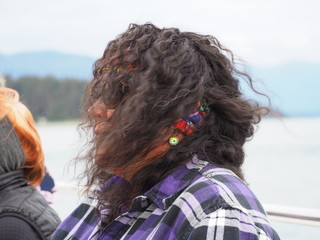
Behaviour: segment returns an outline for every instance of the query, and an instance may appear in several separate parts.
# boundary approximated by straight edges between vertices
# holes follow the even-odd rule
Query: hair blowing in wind
[[[232,52],[222,46],[215,37],[188,32],[183,32],[175,28],[158,28],[151,24],[137,25],[132,23],[127,30],[107,45],[102,57],[94,63],[93,78],[87,86],[84,96],[82,109],[84,118],[83,129],[89,132],[91,137],[87,143],[86,150],[77,159],[86,161],[87,167],[83,176],[87,178],[88,189],[94,185],[103,183],[114,175],[114,171],[130,171],[129,166],[137,166],[130,179],[131,187],[118,191],[116,186],[108,190],[108,194],[99,194],[100,203],[108,202],[111,207],[111,218],[116,216],[118,206],[131,200],[135,196],[149,189],[175,169],[189,161],[192,156],[196,154],[202,159],[231,170],[242,179],[244,178],[241,169],[244,159],[243,145],[253,135],[255,126],[268,110],[255,102],[247,99],[240,90],[240,81],[246,81],[255,93],[251,78],[245,73],[237,69]],[[202,123],[192,134],[185,136],[179,144],[166,148],[162,147],[167,141],[170,135],[176,131],[173,127],[177,120],[188,116],[194,109],[198,102],[204,100],[210,110],[206,115]],[[112,116],[99,121],[104,122],[102,131],[98,135],[91,133],[96,123],[87,111],[97,101],[101,101],[108,109],[114,109]],[[148,164],[140,164],[147,160]]]

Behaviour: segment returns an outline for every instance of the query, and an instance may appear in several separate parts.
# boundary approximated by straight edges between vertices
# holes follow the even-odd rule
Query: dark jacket
[[[24,164],[24,154],[19,140],[10,122],[7,118],[0,121],[0,218],[9,216],[18,218],[23,220],[30,224],[34,230],[41,239],[50,239],[51,235],[60,223],[60,219],[56,213],[47,203],[39,191],[32,186],[30,186],[24,176],[23,170],[19,168]]]

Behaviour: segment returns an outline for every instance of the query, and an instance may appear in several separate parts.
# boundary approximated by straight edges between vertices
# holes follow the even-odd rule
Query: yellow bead
[[[176,137],[170,137],[169,141],[170,145],[174,145],[173,146],[178,144],[179,143],[179,139]]]
[[[116,68],[117,73],[118,72],[122,71],[122,66],[120,66]]]

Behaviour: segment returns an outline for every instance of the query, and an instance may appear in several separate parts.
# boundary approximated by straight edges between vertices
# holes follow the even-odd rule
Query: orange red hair
[[[25,154],[25,163],[22,167],[24,171],[26,179],[28,180],[30,184],[35,186],[40,185],[44,175],[44,155],[41,143],[39,134],[35,127],[35,123],[32,115],[30,111],[24,104],[19,101],[19,96],[18,92],[12,89],[8,88],[0,88],[0,120],[6,117],[10,120],[18,136]]]

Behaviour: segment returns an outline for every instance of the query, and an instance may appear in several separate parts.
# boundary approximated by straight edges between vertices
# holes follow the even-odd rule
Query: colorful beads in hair
[[[185,135],[189,135],[199,127],[203,121],[203,120],[207,113],[209,113],[209,109],[205,100],[201,100],[203,101],[199,101],[197,107],[194,112],[187,117],[180,120],[173,125],[176,129],[178,129]]]
[[[110,68],[108,64],[106,64],[100,71],[100,73],[119,73],[123,72],[123,68],[120,64],[120,66],[115,66],[114,68]],[[134,65],[130,64],[132,65],[128,65],[128,66],[125,71],[126,71],[127,76],[128,76],[126,80],[121,83],[126,86],[131,82],[133,81],[133,77],[134,75],[133,73]],[[112,63],[115,64],[119,62],[119,60],[116,60]]]

